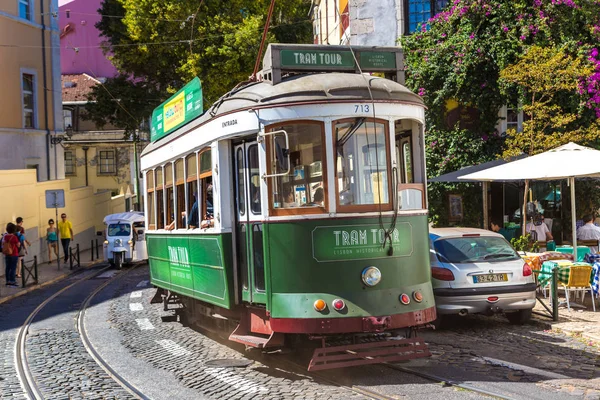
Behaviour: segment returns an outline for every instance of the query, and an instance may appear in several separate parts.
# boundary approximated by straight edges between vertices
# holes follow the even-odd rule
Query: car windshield
[[[108,236],[121,236],[126,237],[130,236],[131,230],[131,229],[129,224],[109,224],[108,229]]]
[[[440,261],[453,263],[490,262],[515,260],[520,257],[511,246],[504,238],[492,236],[480,236],[478,237],[467,237],[440,239],[433,243],[435,251]]]

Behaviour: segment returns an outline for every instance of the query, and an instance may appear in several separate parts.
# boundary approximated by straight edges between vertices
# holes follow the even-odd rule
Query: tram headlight
[[[372,287],[376,285],[380,282],[382,276],[380,270],[377,268],[373,266],[369,266],[362,271],[362,280],[364,284],[370,287]]]

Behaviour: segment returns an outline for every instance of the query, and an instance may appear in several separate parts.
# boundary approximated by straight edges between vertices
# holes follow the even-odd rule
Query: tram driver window
[[[386,122],[364,118],[355,118],[338,121],[334,123],[334,143],[336,155],[336,177],[337,201],[338,206],[341,211],[375,211],[391,209],[390,194],[389,165],[389,143]]]
[[[277,214],[326,213],[327,206],[324,176],[326,176],[324,159],[325,154],[323,132],[323,124],[319,122],[311,122],[307,121],[269,127],[269,131],[285,130],[288,134],[289,144],[289,149],[285,149],[286,145],[285,136],[281,134],[276,134],[268,137],[268,167],[270,175],[284,173],[288,168],[286,155],[289,154],[289,174],[275,177],[269,179],[270,207]]]

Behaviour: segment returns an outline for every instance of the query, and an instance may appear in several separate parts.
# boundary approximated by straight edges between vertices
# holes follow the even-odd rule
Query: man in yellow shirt
[[[58,224],[58,229],[61,242],[64,252],[64,260],[65,264],[68,260],[69,252],[69,245],[74,236],[71,222],[67,220],[67,216],[63,213],[61,216],[61,220]]]

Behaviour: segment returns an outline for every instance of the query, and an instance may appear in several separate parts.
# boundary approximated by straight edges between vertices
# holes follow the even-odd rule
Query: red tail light
[[[335,299],[332,303],[333,308],[338,311],[343,310],[345,307],[345,303],[343,300],[339,299]]]
[[[455,278],[453,274],[449,269],[437,267],[432,267],[431,269],[433,278],[444,281],[451,281],[455,280]]]
[[[523,276],[531,276],[532,274],[532,270],[529,264],[525,263],[523,266]]]

